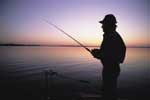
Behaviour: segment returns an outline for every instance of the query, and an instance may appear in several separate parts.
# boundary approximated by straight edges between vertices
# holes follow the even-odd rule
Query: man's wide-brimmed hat
[[[116,24],[117,22],[115,16],[113,14],[110,14],[106,15],[102,21],[99,21],[99,23],[104,24]]]

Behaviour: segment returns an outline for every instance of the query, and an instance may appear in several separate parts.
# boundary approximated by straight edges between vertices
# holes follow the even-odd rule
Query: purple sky
[[[0,43],[13,43],[46,44],[76,44],[76,43],[55,29],[44,22],[43,19],[46,19],[51,21],[62,28],[80,41],[84,44],[89,45],[99,45],[102,40],[102,36],[103,32],[102,31],[101,26],[98,21],[103,19],[105,15],[111,13],[116,16],[118,22],[118,26],[117,30],[124,39],[127,45],[146,46],[150,46],[149,35],[150,12],[149,14],[150,4],[149,0],[0,0],[0,8],[1,13],[0,20],[1,21],[0,28]]]

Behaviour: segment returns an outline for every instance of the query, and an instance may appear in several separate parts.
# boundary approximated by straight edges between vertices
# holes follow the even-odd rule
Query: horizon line
[[[1,44],[0,42],[0,46],[41,46],[54,47],[83,47],[79,45],[72,45],[58,44],[27,44],[13,43],[3,43]],[[128,48],[150,48],[150,46],[135,46],[129,45],[131,46],[125,46]],[[87,47],[99,47],[101,46],[91,45],[84,45]]]

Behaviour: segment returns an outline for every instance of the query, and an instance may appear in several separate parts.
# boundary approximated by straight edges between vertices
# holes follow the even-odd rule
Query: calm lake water
[[[40,80],[41,78],[41,73],[45,70],[53,70],[57,72],[62,75],[76,79],[87,80],[91,82],[92,85],[101,84],[101,73],[102,67],[101,62],[93,58],[87,51],[82,48],[78,47],[20,47],[12,47],[6,46],[8,47],[0,47],[0,56],[1,54],[0,63],[0,76],[1,82],[21,81],[36,80]],[[125,61],[121,66],[121,73],[118,82],[118,87],[125,90],[123,93],[127,93],[125,91],[132,90],[129,93],[133,90],[134,93],[134,91],[138,91],[141,93],[148,94],[150,81],[150,48],[129,48],[128,47]]]

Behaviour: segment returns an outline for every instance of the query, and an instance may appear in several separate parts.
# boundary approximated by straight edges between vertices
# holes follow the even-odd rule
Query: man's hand
[[[92,54],[94,58],[100,59],[100,49],[93,49],[91,50],[91,54]]]

